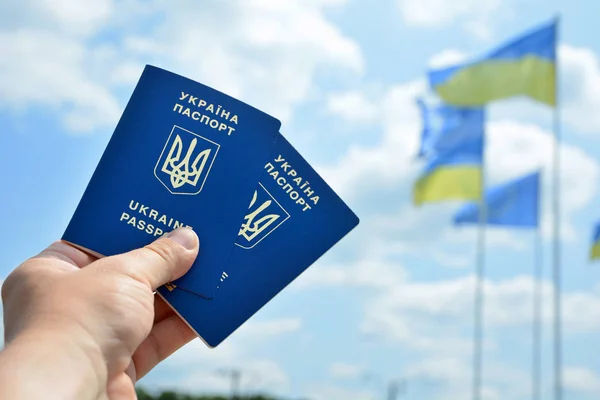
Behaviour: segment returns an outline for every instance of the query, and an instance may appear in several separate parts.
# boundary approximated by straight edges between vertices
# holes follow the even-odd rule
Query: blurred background
[[[0,250],[0,278],[62,235],[145,64],[153,64],[207,84],[282,119],[282,132],[362,219],[360,226],[214,351],[195,339],[140,382],[150,400],[165,391],[197,395],[246,396],[261,393],[279,399],[350,400],[391,399],[471,399],[473,344],[473,306],[478,231],[475,226],[455,227],[451,220],[461,202],[445,202],[413,207],[411,191],[424,166],[416,160],[423,123],[415,98],[428,91],[427,70],[474,58],[538,25],[560,15],[558,52],[561,122],[561,245],[563,329],[562,392],[564,400],[584,400],[600,398],[600,270],[588,260],[595,223],[600,219],[600,40],[596,34],[599,6],[595,1],[507,0],[290,0],[189,1],[135,0],[0,0]],[[535,231],[490,227],[486,228],[481,400],[531,399],[533,270]],[[495,102],[486,108],[485,174],[489,184],[503,182],[541,168],[549,173],[552,160],[552,108],[522,97]],[[551,174],[543,173],[541,186],[542,294],[541,398],[553,398],[552,305],[552,253]],[[166,393],[163,400],[178,398]]]

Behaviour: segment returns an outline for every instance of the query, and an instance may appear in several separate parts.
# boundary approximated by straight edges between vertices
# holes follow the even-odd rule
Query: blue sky
[[[587,400],[600,396],[600,363],[594,351],[600,329],[600,271],[586,260],[594,222],[600,219],[598,191],[600,180],[600,42],[593,33],[597,23],[592,0],[575,2],[498,0],[393,0],[362,2],[355,0],[227,1],[93,0],[89,2],[37,0],[14,2],[0,0],[0,104],[2,193],[0,241],[4,256],[0,276],[5,277],[15,266],[61,236],[98,161],[145,63],[150,63],[193,78],[235,96],[282,119],[282,131],[362,218],[360,226],[216,350],[206,350],[199,340],[189,344],[140,383],[150,388],[176,388],[192,391],[226,391],[229,383],[214,370],[235,367],[244,370],[243,388],[247,391],[266,390],[293,398],[361,400],[382,398],[382,384],[361,379],[367,372],[386,380],[400,377],[408,381],[407,399],[463,399],[469,397],[475,232],[471,229],[455,229],[448,223],[457,204],[429,205],[416,210],[410,203],[411,186],[420,168],[412,159],[417,149],[420,124],[414,98],[425,91],[424,72],[428,65],[451,63],[487,51],[490,47],[561,13],[560,69],[563,141],[562,160],[564,359],[565,399]],[[532,289],[533,232],[488,230],[485,333],[484,388],[485,399],[529,399],[531,293]],[[552,140],[549,109],[523,99],[513,99],[490,106],[487,128],[486,173],[489,182],[499,182],[549,165]],[[551,385],[551,301],[549,197],[544,195],[544,393],[549,396]],[[545,173],[544,192],[549,194],[550,178]]]

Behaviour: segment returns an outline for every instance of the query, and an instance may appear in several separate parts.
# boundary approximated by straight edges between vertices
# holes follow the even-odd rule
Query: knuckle
[[[124,262],[125,263],[120,263],[118,268],[108,268],[110,271],[112,291],[115,293],[124,293],[131,289],[133,283],[142,284],[147,285],[147,280],[142,270],[135,267],[136,263],[132,263]]]
[[[7,300],[13,287],[13,282],[14,278],[12,273],[3,281],[1,289],[1,298],[3,303],[6,303]]]
[[[11,295],[13,293],[21,288],[30,284],[31,278],[32,273],[31,262],[27,261],[16,268],[12,271],[2,283],[1,292],[1,297],[3,301],[6,301]]]
[[[161,262],[171,265],[175,261],[176,257],[177,250],[172,242],[168,241],[158,241],[145,246],[145,249],[152,253],[152,257],[158,257]]]
[[[125,313],[118,320],[128,320],[132,313],[139,316],[139,312],[147,313],[153,309],[153,293],[144,282],[135,277],[128,275],[121,272],[111,271],[112,272],[103,276],[103,290],[106,295],[102,297],[110,306],[113,311]]]
[[[105,283],[107,286],[107,291],[114,296],[120,296],[126,294],[130,291],[130,278],[124,274],[117,272],[111,272],[111,273],[105,276],[106,280]]]

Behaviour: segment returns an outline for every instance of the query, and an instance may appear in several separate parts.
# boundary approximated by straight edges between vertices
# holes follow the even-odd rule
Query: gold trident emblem
[[[184,158],[180,161],[181,156],[183,149],[183,144],[180,136],[177,135],[162,167],[162,171],[170,176],[170,182],[173,188],[178,188],[186,184],[196,186],[210,154],[211,149],[206,149],[198,154],[190,166],[190,160],[197,144],[197,138],[193,139]],[[200,166],[197,165],[201,162]]]
[[[272,200],[267,200],[251,213],[245,216],[244,221],[238,234],[242,236],[248,241],[251,241],[262,232],[277,220],[280,218],[280,215],[274,214],[268,214],[255,221],[258,216],[272,204]],[[249,207],[250,210],[256,202],[258,195],[257,191],[255,191]]]

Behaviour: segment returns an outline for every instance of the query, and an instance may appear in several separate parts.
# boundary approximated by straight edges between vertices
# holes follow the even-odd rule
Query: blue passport
[[[252,196],[248,210],[241,223],[237,241],[216,297],[208,301],[194,294],[183,281],[180,286],[176,282],[159,288],[159,293],[209,347],[217,346],[349,232],[358,225],[360,220],[283,136],[278,136],[275,154],[264,165],[265,171]]]
[[[110,256],[144,246],[165,233],[182,226],[189,226],[197,232],[203,248],[187,276],[186,285],[198,295],[209,298],[214,296],[239,232],[239,223],[244,217],[265,163],[273,152],[281,123],[276,119],[242,102],[204,85],[173,73],[151,66],[146,66],[71,220],[62,239],[99,256]]]

